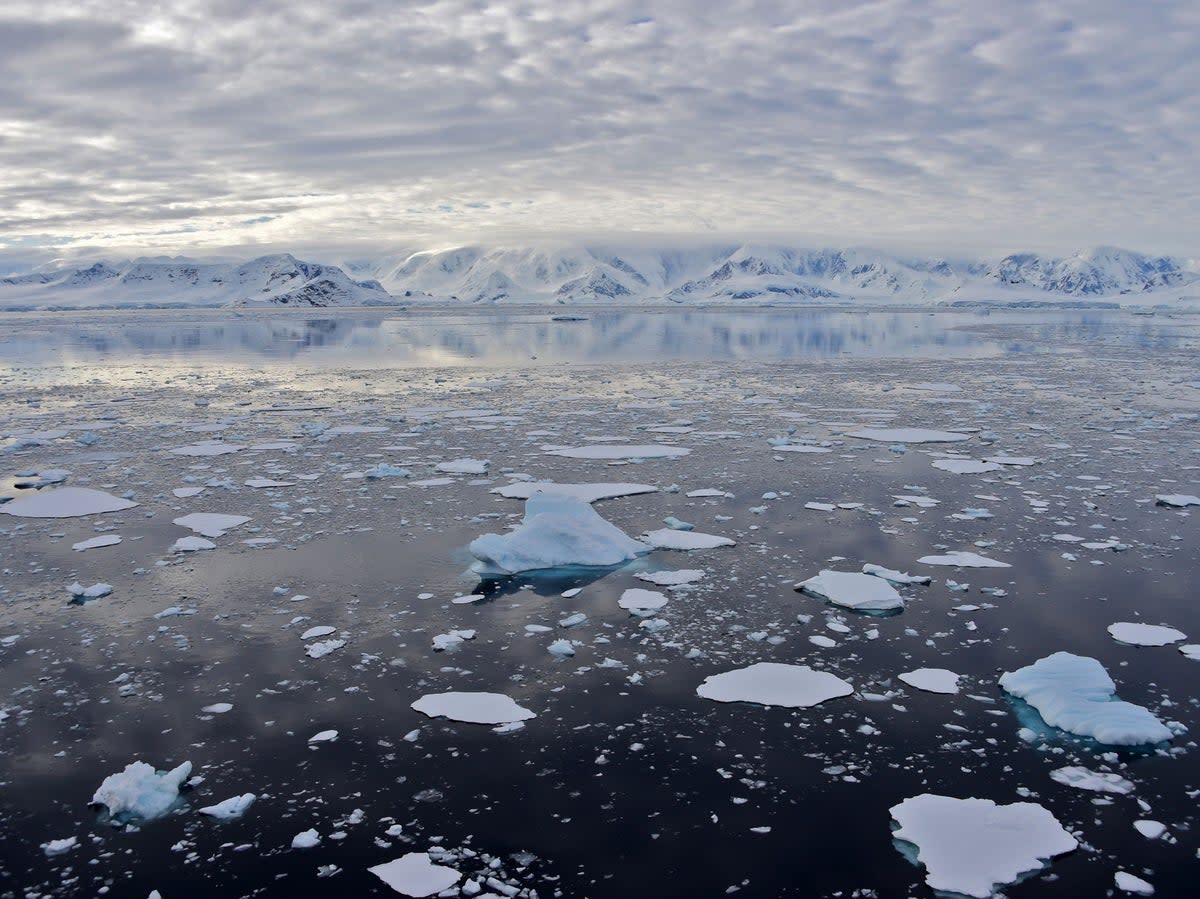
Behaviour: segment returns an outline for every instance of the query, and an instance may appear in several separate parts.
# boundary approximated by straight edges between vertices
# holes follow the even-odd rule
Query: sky
[[[7,255],[111,247],[150,252],[248,252],[259,249],[424,247],[637,233],[649,239],[773,238],[812,247],[843,244],[983,253],[1022,249],[1063,252],[1098,244],[1200,256],[1200,4],[1193,0],[659,0],[523,0],[519,2],[368,0],[165,0],[6,0],[0,8],[0,249]]]

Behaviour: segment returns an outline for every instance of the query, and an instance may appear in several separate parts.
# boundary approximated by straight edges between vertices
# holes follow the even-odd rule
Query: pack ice
[[[935,890],[985,899],[992,896],[995,886],[1013,883],[1024,873],[1040,869],[1043,861],[1074,850],[1078,843],[1047,809],[1036,803],[1022,802],[1001,806],[990,800],[971,798],[962,799],[926,793],[907,799],[890,809],[891,818],[900,826],[892,836],[917,847],[917,861],[926,867],[926,883]]]
[[[887,579],[863,573],[822,570],[819,574],[796,585],[795,590],[824,599],[836,605],[858,611],[880,611],[904,609],[904,599]]]
[[[527,499],[523,522],[507,535],[486,534],[471,542],[467,549],[478,561],[472,565],[472,570],[482,575],[502,575],[567,566],[609,567],[622,564],[650,551],[650,547],[633,539],[602,517],[586,502],[571,496],[555,494],[536,494]]]
[[[999,680],[1000,686],[1010,694],[1024,700],[1037,710],[1046,723],[1074,734],[1090,737],[1105,745],[1141,745],[1157,743],[1171,739],[1173,733],[1146,708],[1116,698],[1114,683],[1098,660],[1060,651],[1014,672],[1006,672]]]
[[[159,817],[167,813],[178,799],[180,787],[191,776],[192,764],[187,761],[169,771],[160,774],[153,766],[141,761],[136,761],[126,766],[124,770],[106,777],[92,798],[92,804],[105,806],[111,818],[120,821],[136,819],[147,820]]]

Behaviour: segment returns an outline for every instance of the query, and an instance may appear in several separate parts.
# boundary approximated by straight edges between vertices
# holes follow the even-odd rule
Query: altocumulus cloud
[[[542,234],[565,230],[759,234],[806,233],[861,240],[966,240],[977,246],[1061,246],[1104,240],[1182,253],[1200,229],[1200,53],[1200,5],[1193,0],[997,0],[987,3],[956,0],[712,0],[522,0],[518,2],[329,0],[281,1],[8,0],[0,13],[0,245],[83,243],[188,247],[277,242],[375,242],[498,232]]]

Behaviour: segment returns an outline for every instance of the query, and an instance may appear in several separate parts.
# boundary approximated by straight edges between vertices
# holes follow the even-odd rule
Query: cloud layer
[[[703,4],[688,0],[523,0],[519,2],[319,0],[301,6],[279,1],[8,0],[0,14],[0,247],[84,244],[196,249],[256,245],[378,245],[571,232],[653,232],[795,236],[807,239],[999,249],[1113,243],[1190,254],[1200,230],[1200,6],[1190,0],[1134,4],[1124,0],[1002,0],[989,4],[944,0],[734,0]]]

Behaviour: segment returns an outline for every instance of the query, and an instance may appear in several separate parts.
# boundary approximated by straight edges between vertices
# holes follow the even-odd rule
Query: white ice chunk
[[[526,499],[538,493],[570,496],[588,503],[606,499],[657,492],[658,488],[650,485],[633,483],[592,483],[562,484],[546,481],[514,483],[495,488],[490,492],[509,498]]]
[[[8,503],[0,504],[0,514],[33,518],[60,518],[83,517],[121,511],[136,507],[138,503],[90,488],[72,487],[63,487],[50,490],[43,490],[33,495],[20,497]]]
[[[691,449],[661,444],[643,445],[604,444],[578,447],[572,447],[550,450],[548,454],[570,458],[600,460],[653,459],[676,458],[688,455]]]
[[[320,843],[321,838],[318,832],[314,829],[309,829],[294,836],[291,843],[292,849],[306,849],[315,847]]]
[[[367,869],[395,891],[409,897],[428,897],[442,892],[454,886],[463,876],[453,868],[432,863],[428,854],[424,852],[412,852],[390,862],[374,866]]]
[[[720,702],[747,702],[791,708],[809,707],[831,699],[850,695],[855,690],[851,684],[829,673],[802,666],[781,663],[761,662],[744,668],[709,676],[697,689],[698,696]]]
[[[204,537],[215,538],[224,536],[226,532],[250,521],[250,517],[236,515],[213,513],[193,513],[174,519],[173,523],[182,527],[186,527]]]
[[[225,800],[211,806],[200,808],[198,812],[218,820],[227,821],[240,818],[256,799],[256,795],[252,793],[246,793]]]
[[[868,428],[847,432],[847,436],[880,442],[893,443],[910,443],[914,444],[940,442],[957,442],[969,440],[971,435],[961,433],[915,428],[893,428],[883,429]]]
[[[146,820],[159,817],[167,813],[179,798],[179,789],[191,775],[192,763],[186,762],[165,773],[158,773],[153,766],[137,760],[125,767],[124,771],[107,776],[92,798],[92,803],[105,806],[112,818],[119,820],[141,819]]]
[[[1151,840],[1156,840],[1161,838],[1167,831],[1166,825],[1158,821],[1144,819],[1140,819],[1133,823],[1134,828],[1145,838]]]
[[[345,646],[347,641],[342,639],[333,639],[331,640],[319,641],[308,643],[305,648],[305,654],[309,657],[315,659],[321,658]]]
[[[51,840],[40,845],[46,856],[52,857],[64,854],[77,847],[78,843],[76,836],[71,836],[66,838]]]
[[[683,569],[671,571],[639,572],[635,574],[636,578],[656,585],[669,587],[685,585],[700,580],[705,576],[705,571],[697,569]]]
[[[209,457],[235,453],[247,448],[242,445],[230,444],[219,441],[205,441],[199,443],[172,449],[170,452],[176,455],[198,457]]]
[[[862,611],[877,611],[904,609],[904,599],[887,580],[864,573],[823,570],[819,574],[796,585],[795,589],[846,608]]]
[[[1156,495],[1155,499],[1158,505],[1181,508],[1196,505],[1200,506],[1200,498],[1194,495],[1178,494],[1172,494],[1168,495]]]
[[[912,687],[929,692],[943,694],[955,694],[959,693],[958,681],[961,676],[947,669],[933,668],[922,668],[911,672],[902,673],[898,675],[899,679]]]
[[[1116,686],[1098,660],[1065,652],[1057,652],[1017,671],[1005,673],[999,680],[1000,686],[1011,694],[1028,702],[1048,724],[1078,735],[1090,737],[1106,745],[1134,745],[1153,744],[1171,739],[1172,732],[1145,707],[1115,699]]]
[[[267,478],[260,477],[248,479],[244,482],[245,486],[257,489],[264,489],[294,486],[296,482],[292,481],[284,481]]]
[[[511,697],[503,694],[484,692],[452,692],[437,694],[427,694],[411,704],[412,708],[430,717],[445,717],[451,720],[463,722],[494,725],[526,720],[536,717],[535,713],[518,705]]]
[[[665,595],[659,592],[638,588],[631,588],[625,590],[618,602],[620,608],[628,610],[656,610],[666,605],[669,601]]]
[[[1143,879],[1124,871],[1119,871],[1114,874],[1114,881],[1117,887],[1125,892],[1143,896],[1152,896],[1155,892],[1153,885]]]
[[[874,564],[868,563],[863,566],[862,573],[883,579],[894,585],[928,585],[932,580],[930,576],[915,576]]]
[[[307,742],[310,744],[316,744],[336,741],[340,732],[336,730],[333,729],[321,731],[309,738]]]
[[[321,637],[328,636],[336,632],[336,628],[331,626],[315,626],[307,629],[300,635],[300,639],[305,641]]]
[[[446,473],[480,475],[486,474],[490,464],[489,460],[481,460],[465,458],[461,458],[437,464],[435,470]]]
[[[1096,772],[1082,766],[1067,766],[1050,772],[1051,779],[1061,784],[1089,791],[1111,793],[1123,795],[1131,793],[1134,789],[1134,783],[1116,774]]]
[[[513,532],[504,535],[488,534],[473,540],[468,548],[478,561],[471,568],[478,573],[500,575],[566,566],[586,566],[607,567],[621,564],[650,551],[646,545],[631,538],[618,528],[604,519],[587,503],[570,496],[536,494],[527,500],[523,521]]]
[[[72,545],[72,549],[79,552],[86,551],[91,549],[117,545],[122,542],[122,537],[117,535],[102,535],[81,541]]]
[[[1139,646],[1161,646],[1173,644],[1186,639],[1186,635],[1173,627],[1130,622],[1118,622],[1108,626],[1107,630],[1114,639],[1123,643]]]
[[[938,469],[957,474],[971,474],[982,473],[999,470],[1003,467],[999,463],[986,462],[970,459],[956,459],[940,459],[932,462],[932,466]]]
[[[988,558],[972,552],[958,551],[953,551],[945,554],[924,556],[918,559],[918,563],[939,566],[982,568],[1011,568],[1010,564]]]
[[[992,896],[995,886],[1015,882],[1022,874],[1043,868],[1043,861],[1074,850],[1078,843],[1047,809],[1035,803],[1022,802],[1001,806],[990,800],[974,798],[960,799],[926,793],[907,799],[890,809],[891,816],[901,826],[892,836],[918,847],[917,860],[927,868],[926,883],[935,890],[985,899]]]
[[[193,536],[186,536],[175,541],[169,549],[170,553],[180,553],[204,551],[216,549],[216,544],[211,541],[201,537]]]
[[[681,551],[710,549],[720,547],[737,545],[729,538],[692,531],[684,531],[667,528],[647,532],[641,537],[645,543],[657,549],[677,550]]]

